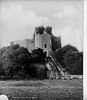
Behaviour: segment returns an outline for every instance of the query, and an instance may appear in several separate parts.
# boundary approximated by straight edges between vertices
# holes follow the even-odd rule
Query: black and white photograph
[[[83,47],[84,47],[83,40],[84,42],[84,0],[0,0],[0,100],[85,100],[87,99],[83,99],[84,92],[83,91],[83,63],[84,59],[83,55],[84,51]]]

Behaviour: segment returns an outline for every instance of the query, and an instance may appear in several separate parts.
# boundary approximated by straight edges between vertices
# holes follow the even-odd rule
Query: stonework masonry
[[[52,52],[52,42],[51,38],[52,32],[52,27],[47,26],[46,28],[42,26],[37,26],[39,27],[35,27],[35,30],[33,39],[24,39],[23,41],[19,40],[14,41],[14,44],[19,44],[19,45],[27,48],[29,52],[32,52],[32,50],[39,48],[43,49],[44,53],[45,51],[48,57],[49,54],[51,50]]]
[[[42,33],[44,34],[39,34],[35,33],[35,49],[39,48],[43,49],[43,51],[47,53],[47,56],[51,50],[52,51],[51,37],[51,35],[50,35],[45,32]]]
[[[33,52],[31,51],[35,49],[34,40],[32,39],[26,39],[22,41],[21,40],[17,40],[13,43],[15,44],[19,44],[19,45],[24,47],[28,49],[29,52]]]

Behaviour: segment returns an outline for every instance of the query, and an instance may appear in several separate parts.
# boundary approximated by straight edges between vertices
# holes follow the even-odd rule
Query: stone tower
[[[21,40],[17,40],[13,42],[11,42],[11,45],[15,44],[19,44],[19,45],[24,47],[27,48],[30,53],[32,53],[32,49],[33,50],[40,48],[44,50],[43,51],[47,54],[47,57],[49,55],[51,51],[55,51],[56,49],[61,48],[61,37],[59,36],[60,37],[55,37],[52,33],[52,27],[46,26],[48,27],[41,26],[37,26],[39,27],[35,27],[35,31],[33,35],[33,39],[27,39]]]
[[[52,52],[52,47],[51,36],[52,32],[51,34],[52,28],[53,27],[49,27],[49,26],[45,28],[42,26],[39,27],[39,26],[35,28],[35,49],[39,48],[43,49],[44,53],[45,51],[48,57],[49,54],[51,50]]]

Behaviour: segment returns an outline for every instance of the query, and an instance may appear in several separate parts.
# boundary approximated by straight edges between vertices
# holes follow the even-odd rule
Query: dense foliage
[[[61,65],[68,71],[72,74],[82,75],[83,73],[83,52],[79,52],[76,47],[69,45],[67,45],[62,48],[58,49],[55,51],[55,55],[57,59],[58,63],[59,61]]]
[[[47,67],[43,64],[37,63],[35,64],[31,64],[29,72],[30,77],[35,78],[42,79],[47,78]]]
[[[4,75],[5,73],[4,74],[3,64],[2,60],[4,59],[2,59],[3,55],[4,51],[5,52],[7,48],[5,47],[4,47],[0,49],[0,75]]]
[[[19,76],[23,77],[30,76],[31,74],[31,70],[33,74],[33,71],[35,71],[31,69],[31,65],[37,63],[43,63],[41,62],[45,63],[45,54],[44,54],[42,49],[39,49],[33,50],[33,53],[29,53],[29,52],[25,47],[21,47],[17,44],[13,45],[6,47],[0,49],[0,75],[4,75],[12,77],[15,76]],[[37,70],[41,68],[39,66],[39,68],[34,66],[35,65],[33,65],[35,69],[37,69]],[[36,76],[37,78],[37,75]]]
[[[40,78],[38,79],[46,78],[47,73],[47,69],[45,65],[46,54],[44,53],[42,49],[39,48],[32,51],[32,53],[29,52],[25,47],[21,47],[17,44],[13,45],[11,45],[6,47],[0,48],[0,75],[8,76],[12,78],[12,77],[16,76],[27,77],[27,76],[31,78]],[[83,73],[83,52],[79,52],[76,47],[74,47],[70,45],[67,45],[63,47],[58,49],[54,52],[54,56],[55,56],[58,62],[60,62],[61,65],[68,71],[72,74],[82,75]]]
[[[64,56],[64,60],[63,60],[66,68],[71,74],[75,74],[82,75],[83,73],[83,53],[81,52],[75,52],[71,50],[72,51],[68,51]]]
[[[19,45],[17,45],[12,46],[14,45],[11,46],[8,48],[6,50],[3,54],[2,60],[3,58],[2,63],[3,61],[3,68],[5,72],[6,75],[11,76],[17,75],[20,74],[24,75],[24,71],[25,72],[27,71],[25,70],[29,64],[28,62],[28,58],[30,54],[26,48],[18,46]]]
[[[44,65],[45,61],[45,58],[46,56],[42,49],[38,48],[38,49],[33,50],[31,56],[32,57],[31,60],[32,58],[31,62],[34,63],[43,63]]]

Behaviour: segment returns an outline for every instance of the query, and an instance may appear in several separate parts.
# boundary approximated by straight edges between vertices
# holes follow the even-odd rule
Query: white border
[[[84,46],[83,53],[84,53],[83,58],[84,56],[83,61],[84,66],[83,71],[84,76],[83,83],[83,88],[84,92],[83,90],[84,96],[84,100],[87,100],[87,0],[85,0],[84,3],[84,40],[83,38],[84,42]]]

